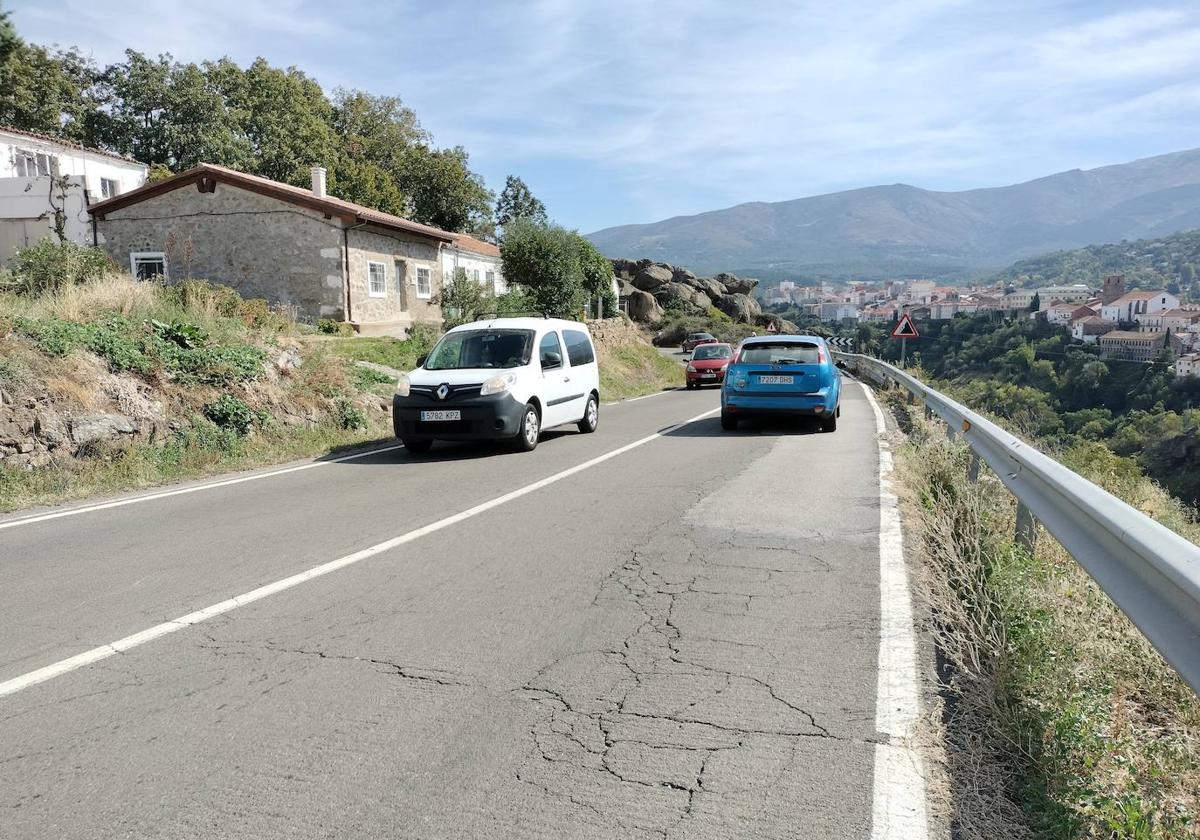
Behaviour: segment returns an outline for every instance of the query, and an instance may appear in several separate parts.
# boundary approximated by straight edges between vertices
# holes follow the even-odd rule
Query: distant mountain
[[[1095,284],[1097,279],[1107,274],[1120,273],[1125,275],[1127,288],[1169,288],[1174,293],[1183,293],[1189,300],[1200,300],[1200,230],[1191,230],[1160,238],[1090,246],[1080,249],[1056,252],[1019,261],[995,276],[996,280],[1028,287],[1077,283]]]
[[[956,192],[937,192],[906,185],[878,186],[775,203],[754,203],[647,224],[613,227],[587,236],[609,257],[648,258],[686,266],[699,273],[730,271],[764,279],[923,276],[949,280],[976,277],[999,270],[1020,258],[1100,243],[1161,236],[1200,226],[1200,148],[1086,171],[1074,170],[1011,186]]]

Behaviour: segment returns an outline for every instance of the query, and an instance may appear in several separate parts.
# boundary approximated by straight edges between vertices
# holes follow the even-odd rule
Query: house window
[[[431,276],[430,269],[425,267],[417,267],[416,274],[417,298],[428,299],[432,297],[431,282]]]
[[[386,268],[384,263],[376,262],[368,262],[369,297],[386,297],[387,293],[386,278]]]
[[[131,273],[138,281],[153,281],[164,282],[168,279],[167,260],[164,252],[133,252],[130,256]]]
[[[495,272],[491,270],[488,270],[485,275],[486,280],[486,284],[489,289],[495,290],[496,286],[495,281]]]
[[[405,285],[407,274],[407,263],[403,260],[396,260],[394,264],[396,281],[396,288],[400,301],[400,305],[402,309],[408,309],[408,297]]]
[[[15,153],[14,163],[17,177],[31,177],[56,175],[58,168],[58,157],[45,153],[18,149]]]
[[[473,281],[479,285],[481,277],[479,269],[472,269],[471,273]]]
[[[114,197],[120,193],[119,183],[116,179],[100,178],[102,198],[106,199]]]

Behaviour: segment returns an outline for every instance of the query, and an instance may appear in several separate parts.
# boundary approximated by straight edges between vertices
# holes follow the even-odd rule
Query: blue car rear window
[[[819,347],[813,344],[794,342],[782,342],[778,343],[757,343],[743,347],[738,362],[742,364],[817,364],[820,360]]]

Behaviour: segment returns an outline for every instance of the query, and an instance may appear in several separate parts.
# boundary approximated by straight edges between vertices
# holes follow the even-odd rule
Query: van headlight
[[[411,388],[409,377],[405,374],[401,374],[395,388],[395,395],[401,397],[409,397]]]
[[[508,391],[516,383],[516,375],[512,373],[504,373],[496,376],[484,382],[480,391],[480,396],[485,396],[503,393]]]

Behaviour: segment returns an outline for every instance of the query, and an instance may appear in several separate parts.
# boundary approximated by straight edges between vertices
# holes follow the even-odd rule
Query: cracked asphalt
[[[878,460],[872,412],[859,385],[846,381],[840,431],[821,435],[811,424],[757,425],[737,434],[722,433],[714,416],[442,530],[354,565],[0,700],[0,838],[866,838],[870,833],[879,611]],[[482,446],[447,446],[420,460],[398,451],[295,473],[0,531],[0,681],[428,524],[695,416],[717,404],[715,391],[673,393],[605,409],[598,434],[555,433],[527,456]]]

